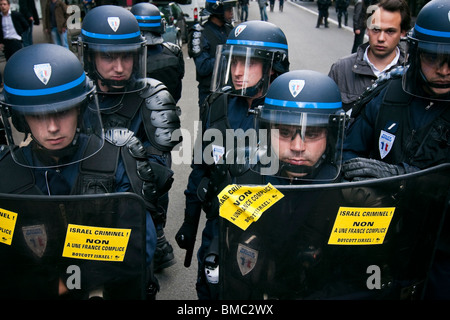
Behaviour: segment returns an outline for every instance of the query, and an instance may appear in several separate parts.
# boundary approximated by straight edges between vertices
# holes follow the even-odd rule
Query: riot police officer
[[[335,82],[325,75],[315,71],[305,70],[295,70],[283,74],[276,78],[269,88],[263,104],[257,110],[257,122],[260,129],[260,143],[257,150],[249,145],[245,163],[235,162],[229,166],[233,184],[242,185],[298,185],[339,182],[343,140],[346,116],[342,108],[340,92]],[[320,200],[315,193],[308,193],[304,199],[305,194],[298,193],[296,205],[286,206],[293,211],[284,213],[283,217],[290,217],[290,222],[274,219],[268,225],[255,222],[255,226],[244,231],[230,231],[231,240],[229,255],[222,257],[219,272],[226,271],[225,283],[222,291],[225,299],[285,299],[302,298],[304,285],[299,276],[305,264],[315,262],[315,256],[319,259],[318,243],[310,242],[306,248],[295,250],[299,244],[297,239],[306,235],[297,229],[306,222],[308,208]],[[283,230],[282,235],[270,234],[270,228]],[[281,266],[279,258],[284,262]],[[234,241],[239,243],[236,247]]]
[[[161,14],[160,10],[155,5],[148,3],[142,2],[132,6],[131,11],[135,16],[138,21],[141,30],[146,40],[147,50],[147,76],[158,80],[165,84],[173,98],[178,102],[181,97],[182,89],[182,80],[184,76],[185,69],[182,49],[176,44],[168,42],[164,42],[162,35],[166,29],[166,20]]]
[[[368,162],[363,159],[354,160],[368,163],[366,173],[369,177],[380,177],[404,173],[411,166],[422,169],[441,163],[448,162],[449,155],[447,131],[448,123],[446,115],[450,112],[448,106],[450,91],[450,73],[449,56],[450,38],[445,34],[450,28],[450,23],[445,9],[449,7],[449,2],[439,0],[431,2],[420,11],[414,28],[408,36],[409,48],[409,63],[402,77],[396,77],[383,83],[383,91],[373,90],[375,96],[369,96],[368,103],[359,105],[356,112],[358,119],[350,126],[344,146],[344,159],[359,157],[370,158],[377,160]],[[357,177],[358,173],[351,174],[350,165],[346,167],[346,176],[350,178]],[[412,122],[407,121],[406,114],[410,114]]]
[[[278,77],[270,86],[263,105],[258,111],[259,128],[267,128],[269,139],[261,139],[258,152],[246,152],[247,163],[230,165],[230,173],[234,175],[233,184],[220,193],[219,269],[205,271],[217,277],[217,270],[220,276],[218,284],[223,299],[393,299],[411,299],[420,296],[424,280],[428,272],[434,244],[448,198],[448,174],[420,181],[427,173],[406,175],[400,179],[396,177],[377,181],[333,183],[342,181],[339,174],[346,116],[342,108],[340,93],[333,80],[317,72],[301,70],[286,73]],[[339,229],[341,216],[358,218],[371,215],[366,211],[395,206],[395,214],[383,241],[372,233],[374,229]],[[380,285],[376,288],[368,281],[369,267],[379,267],[378,277]],[[270,152],[274,155],[268,158],[280,165],[273,169],[263,156]],[[364,235],[368,241],[363,244],[355,238],[356,234]],[[344,211],[350,209],[362,208],[360,213]],[[440,204],[436,207],[427,207],[431,202]],[[445,185],[432,186],[445,180]],[[416,200],[418,193],[423,197]],[[411,189],[405,190],[407,184]]]
[[[218,205],[216,196],[228,181],[223,158],[227,151],[227,143],[233,143],[234,137],[227,137],[227,129],[247,131],[254,128],[254,115],[248,112],[261,104],[270,84],[278,75],[288,71],[289,65],[287,40],[282,30],[273,24],[262,21],[248,21],[237,26],[233,29],[224,45],[219,45],[217,50],[216,63],[211,84],[213,92],[205,99],[205,105],[207,112],[207,122],[203,125],[204,136],[214,132],[220,132],[222,139],[222,144],[217,141],[213,141],[211,157],[218,162],[209,161],[204,158],[201,163],[193,163],[191,172],[185,193],[186,197],[185,219],[176,237],[178,243],[182,249],[192,250],[197,229],[198,221],[202,208],[206,212],[207,220],[203,234],[202,245],[198,253],[199,268],[198,273],[197,292],[200,299],[211,298],[217,298],[216,294],[212,293],[206,285],[202,266],[212,239],[217,236]],[[212,147],[205,142],[204,148]]]
[[[377,84],[382,90],[373,90],[373,96],[368,95],[368,104],[360,103],[358,119],[350,126],[344,145],[344,159],[352,159],[342,165],[346,179],[361,179],[387,177],[428,168],[440,164],[449,162],[450,84],[450,22],[448,18],[450,3],[444,0],[434,0],[425,5],[419,13],[414,27],[408,36],[409,48],[409,63],[402,77],[393,77],[382,85]],[[448,277],[446,276],[436,282],[448,291]],[[446,270],[450,269],[448,255],[439,250],[437,257],[443,256],[446,261]]]
[[[165,237],[163,228],[167,217],[168,199],[168,193],[161,194],[157,191],[170,180],[173,173],[170,169],[171,163],[170,152],[177,142],[171,139],[173,131],[180,128],[180,121],[176,104],[165,85],[156,79],[146,78],[146,50],[145,39],[141,34],[137,20],[132,13],[122,7],[110,5],[103,5],[90,10],[83,21],[81,33],[78,41],[85,70],[90,78],[94,80],[99,90],[99,102],[104,128],[117,127],[129,128],[144,143],[149,159],[166,167],[164,171],[147,173],[155,178],[155,183],[151,187],[158,198],[158,204],[152,210],[152,215],[158,234],[158,245],[154,263],[156,271],[174,264],[173,249]]]
[[[145,184],[153,183],[143,176],[144,180],[139,178],[138,173],[140,167],[156,165],[146,159],[142,144],[127,130],[110,128],[104,133],[100,115],[95,85],[86,75],[80,62],[72,52],[60,46],[52,44],[37,44],[25,48],[13,56],[5,67],[4,87],[1,112],[6,124],[6,131],[9,147],[3,147],[0,156],[1,193],[7,193],[54,196],[125,192],[146,193]],[[156,246],[156,231],[149,212],[147,212],[146,258],[149,270]]]
[[[333,80],[318,72],[306,70],[297,70],[288,72],[278,77],[271,85],[265,98],[264,103],[257,111],[259,128],[267,130],[267,139],[259,139],[266,144],[260,144],[258,152],[255,156],[260,157],[264,154],[271,153],[271,162],[262,165],[258,159],[253,159],[253,166],[250,162],[251,171],[258,172],[265,182],[269,182],[277,184],[315,182],[332,182],[339,178],[345,121],[345,117],[342,113],[342,104],[336,84]],[[239,175],[235,177],[241,182],[252,183],[249,178]],[[272,169],[268,165],[273,165]]]
[[[205,4],[205,9],[210,15],[207,21],[201,24],[196,24],[190,29],[188,37],[188,54],[194,60],[196,68],[196,79],[198,82],[198,93],[200,112],[199,110],[200,119],[204,117],[205,110],[203,103],[206,97],[210,92],[210,85],[215,59],[216,49],[219,44],[224,44],[229,34],[232,29],[233,9],[236,5],[236,0],[222,0],[218,1],[212,0],[207,0]]]

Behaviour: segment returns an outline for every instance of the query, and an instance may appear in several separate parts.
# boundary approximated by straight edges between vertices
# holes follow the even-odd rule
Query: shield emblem
[[[289,89],[291,93],[294,98],[301,92],[305,84],[305,80],[290,80],[289,85]]]
[[[240,25],[236,27],[235,32],[235,37],[238,37],[239,34],[243,32],[242,31],[246,28],[246,25]]]
[[[24,226],[22,230],[26,244],[31,249],[34,254],[40,258],[42,257],[45,251],[47,243],[47,236],[46,232],[45,225],[41,224],[40,225]]]
[[[213,152],[213,157],[215,164],[218,164],[220,160],[223,156],[225,153],[225,148],[223,146],[213,145],[212,144]]]
[[[112,30],[115,32],[117,31],[120,25],[120,18],[118,17],[108,17],[107,21]]]
[[[383,130],[381,130],[379,140],[379,150],[381,159],[382,159],[389,153],[391,149],[395,139],[395,135],[394,135]]]
[[[237,255],[237,261],[240,271],[243,276],[247,274],[252,271],[256,264],[258,259],[258,251],[248,247],[240,243],[238,244]]]
[[[51,76],[52,70],[51,66],[49,63],[46,63],[42,64],[34,65],[34,71],[39,80],[46,86]]]

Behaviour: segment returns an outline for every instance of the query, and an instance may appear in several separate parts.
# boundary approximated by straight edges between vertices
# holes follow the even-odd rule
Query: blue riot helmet
[[[246,97],[253,97],[264,96],[268,88],[271,81],[279,75],[289,70],[288,49],[287,40],[282,30],[274,24],[263,21],[254,20],[245,22],[238,25],[231,31],[225,44],[218,46],[216,57],[215,65],[212,78],[211,91],[216,92],[228,92],[234,95]]]
[[[232,21],[225,16],[225,12],[228,11],[233,10],[236,6],[237,0],[206,0],[205,2],[205,6],[204,13],[218,17],[221,20],[226,23],[231,23]]]
[[[164,42],[162,35],[166,30],[166,21],[157,6],[153,4],[146,2],[142,2],[136,4],[132,6],[130,11],[136,18],[138,22],[140,28],[146,40],[148,45],[160,44]]]
[[[122,7],[111,5],[103,5],[94,8],[87,13],[83,21],[82,26],[81,33],[78,39],[79,47],[84,68],[90,78],[96,81],[99,92],[104,93],[125,93],[137,91],[143,89],[146,85],[146,42],[141,33],[138,22],[133,14],[128,10]],[[118,71],[113,73],[110,69],[114,67]]]
[[[14,161],[21,165],[29,167],[50,167],[61,166],[81,161],[93,155],[102,148],[104,141],[103,131],[94,83],[87,77],[79,60],[71,51],[61,46],[52,44],[36,44],[22,49],[13,55],[6,64],[4,72],[4,88],[1,99],[1,110],[5,125],[9,145]]]
[[[275,171],[259,172],[263,174],[268,174],[292,179],[311,180],[334,180],[339,174],[342,155],[342,147],[345,124],[345,114],[342,108],[341,95],[337,85],[332,79],[325,75],[315,71],[305,70],[298,70],[285,73],[276,78],[270,87],[265,98],[264,105],[259,107],[257,119],[259,128],[264,130],[260,134],[260,141],[266,141],[266,145],[260,145],[260,149],[265,150],[271,155],[271,160],[279,164]],[[261,136],[264,132],[268,134],[266,140]]]
[[[433,68],[434,70],[447,69],[447,74],[450,66],[450,1],[446,0],[433,0],[428,3],[422,8],[417,17],[414,27],[408,35],[409,53],[408,66],[403,78],[403,89],[411,95],[437,100],[450,101],[450,84],[448,74],[432,79],[427,79],[422,71],[424,67]]]

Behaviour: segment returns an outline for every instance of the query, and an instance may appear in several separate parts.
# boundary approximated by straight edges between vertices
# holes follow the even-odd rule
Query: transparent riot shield
[[[35,196],[0,194],[0,297],[10,299],[86,299],[94,297],[106,299],[143,299],[145,295],[146,274],[145,259],[145,207],[142,199],[133,193],[117,193],[115,194],[60,196]]]
[[[270,193],[267,186],[260,186],[260,190],[245,186],[237,190],[236,186],[231,186],[220,194],[221,205],[227,204],[236,210],[220,218],[219,286],[221,299],[409,299],[421,297],[441,229],[448,209],[450,184],[450,163],[414,173],[383,179],[320,185],[286,186],[274,185]],[[237,222],[245,210],[244,206],[255,210],[245,220],[248,224],[238,226]],[[275,188],[279,194],[272,193]]]

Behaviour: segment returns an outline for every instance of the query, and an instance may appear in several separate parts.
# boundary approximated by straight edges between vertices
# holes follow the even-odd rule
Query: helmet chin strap
[[[446,88],[450,88],[450,83],[446,84],[438,84],[430,82],[427,80],[421,69],[420,70],[420,75],[424,83],[428,86],[434,88],[441,88],[445,89]]]
[[[123,106],[122,102],[125,96],[125,93],[112,95],[113,94],[102,94],[100,91],[99,95],[100,105],[100,109],[103,114],[111,114],[121,109]]]
[[[298,173],[298,174],[302,173],[306,173],[306,175],[305,176],[300,178],[301,179],[309,178],[313,178],[313,176],[311,177],[316,171],[318,167],[324,163],[325,158],[325,154],[321,156],[321,157],[314,166],[296,165],[290,164],[279,160],[280,166],[280,171],[279,171],[282,176],[287,176],[287,172]]]
[[[41,144],[39,142],[31,133],[31,135],[33,142],[33,148],[38,158],[46,165],[51,164],[57,164],[59,160],[68,157],[72,157],[78,149],[78,140],[79,134],[77,128],[77,132],[72,142],[67,146],[61,149],[57,150],[50,150],[46,148]]]
[[[450,84],[437,84],[429,82],[426,78],[421,69],[420,69],[419,73],[424,86],[426,87],[422,89],[427,93],[429,98],[432,99],[448,99],[450,96],[450,92],[449,92],[442,94],[437,94],[430,88],[441,89],[446,89],[450,88]]]
[[[259,80],[257,84],[251,87],[245,88],[243,91],[243,95],[248,97],[252,97],[256,96],[263,86],[264,82],[264,78],[263,78]],[[234,93],[236,95],[241,95],[240,92],[240,90],[237,90],[233,88],[232,93],[232,94]]]
[[[218,18],[222,23],[232,23],[232,20],[231,19],[227,19],[225,18],[225,14],[214,14],[214,16]]]
[[[96,69],[95,72],[95,77],[100,81],[102,86],[104,86],[108,87],[108,92],[113,93],[117,91],[118,92],[123,92],[123,88],[125,88],[131,82],[131,78],[126,80],[110,80],[106,79],[102,76],[100,74]],[[120,87],[120,89],[117,89],[113,87]]]

